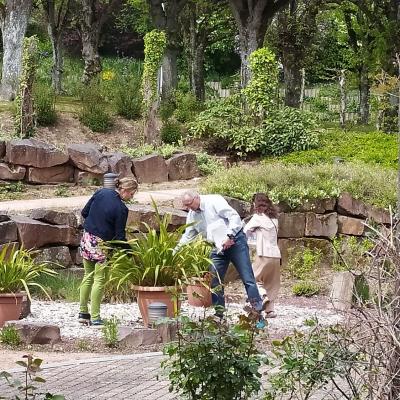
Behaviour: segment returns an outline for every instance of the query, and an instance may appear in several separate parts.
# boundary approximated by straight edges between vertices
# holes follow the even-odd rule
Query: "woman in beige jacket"
[[[267,304],[265,311],[267,318],[273,318],[277,316],[274,310],[274,302],[278,295],[280,287],[280,263],[281,255],[277,244],[278,236],[278,226],[277,211],[271,201],[265,193],[258,193],[253,196],[253,203],[252,205],[253,215],[244,227],[244,231],[249,238],[255,235],[256,257],[253,264],[254,273],[259,291],[261,297],[268,297],[270,301]]]

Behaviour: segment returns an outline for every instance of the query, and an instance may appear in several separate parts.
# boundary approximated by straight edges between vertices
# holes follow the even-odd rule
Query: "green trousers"
[[[88,303],[90,298],[91,306],[91,319],[93,320],[100,319],[100,305],[103,297],[105,284],[106,280],[107,270],[106,264],[98,263],[84,259],[83,258],[84,276],[80,288],[80,312],[84,313],[88,313]]]

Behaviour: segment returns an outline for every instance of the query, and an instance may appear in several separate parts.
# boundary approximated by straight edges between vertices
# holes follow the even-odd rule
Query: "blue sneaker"
[[[255,325],[257,329],[261,329],[260,330],[265,328],[266,326],[266,321],[262,318],[255,324],[257,325]]]
[[[102,326],[104,325],[104,321],[101,319],[95,319],[97,320],[92,320],[91,323],[92,326]]]

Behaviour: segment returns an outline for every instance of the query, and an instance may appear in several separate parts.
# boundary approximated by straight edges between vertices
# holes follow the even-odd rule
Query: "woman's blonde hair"
[[[118,177],[116,180],[116,185],[118,189],[132,190],[136,190],[138,187],[138,183],[135,178],[129,177],[125,177],[120,179]]]

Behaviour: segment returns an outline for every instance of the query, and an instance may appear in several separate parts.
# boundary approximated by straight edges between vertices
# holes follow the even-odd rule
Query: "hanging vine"
[[[15,100],[16,108],[15,123],[16,133],[22,138],[32,137],[34,135],[36,128],[36,118],[34,106],[33,91],[33,87],[38,61],[38,39],[35,35],[24,39],[22,55],[22,70],[19,85],[18,94]]]

